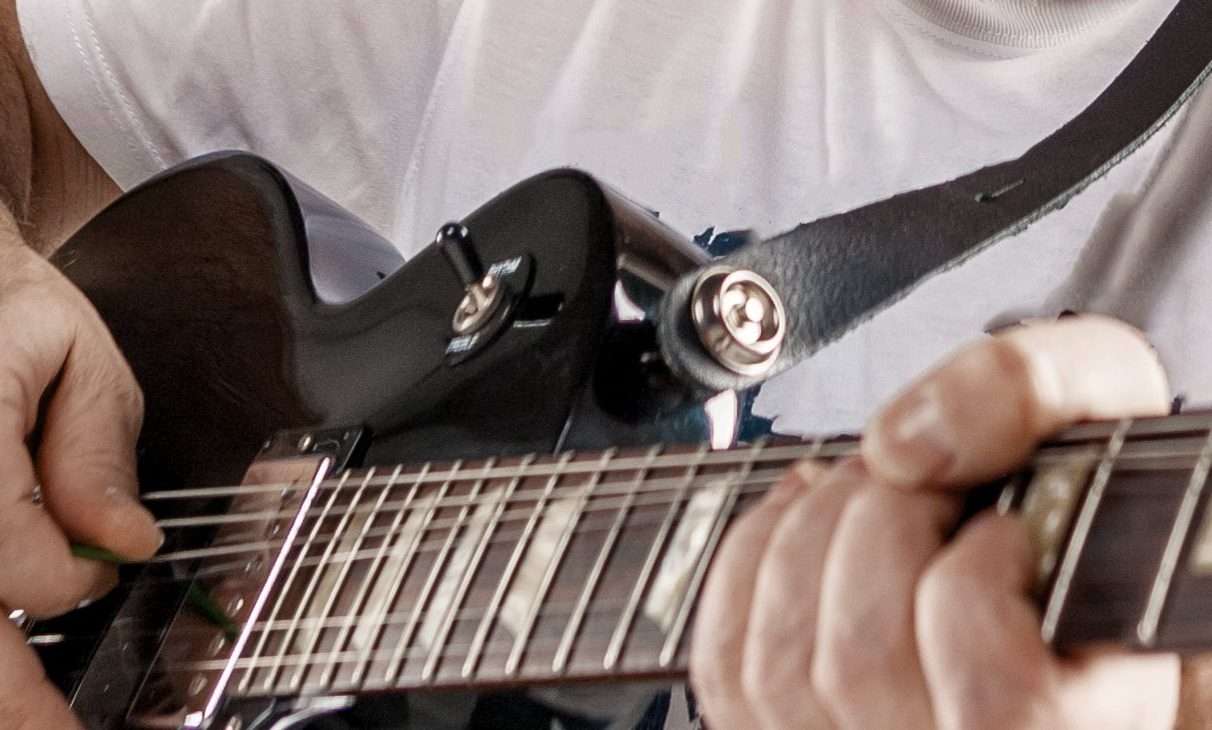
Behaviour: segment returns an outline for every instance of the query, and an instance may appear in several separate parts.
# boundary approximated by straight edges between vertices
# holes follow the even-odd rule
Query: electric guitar
[[[684,675],[696,599],[728,521],[765,492],[795,459],[836,459],[856,450],[856,438],[755,438],[740,429],[747,393],[703,393],[683,382],[662,356],[657,327],[663,295],[679,278],[700,270],[717,289],[695,300],[704,350],[750,372],[777,343],[778,295],[719,309],[704,305],[733,297],[702,252],[643,209],[583,173],[560,169],[523,182],[439,233],[436,243],[405,263],[372,229],[262,159],[227,152],[184,164],[129,193],[88,224],[54,256],[59,267],[94,303],[127,356],[146,395],[147,414],[139,451],[143,495],[170,539],[151,564],[124,567],[122,585],[111,597],[65,617],[27,625],[29,639],[87,727],[285,729],[349,707],[358,697],[451,688],[493,689],[555,683],[679,678]],[[1212,536],[1204,492],[1212,457],[1212,415],[1190,415],[1073,427],[1040,450],[1027,469],[990,488],[994,508],[1020,510],[1039,547],[1039,585],[1044,637],[1060,647],[1102,639],[1144,648],[1195,649],[1212,640],[1206,609],[1212,585]]]

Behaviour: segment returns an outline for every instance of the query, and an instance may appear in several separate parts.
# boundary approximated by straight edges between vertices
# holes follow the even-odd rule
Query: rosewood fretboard
[[[219,577],[213,590],[240,625],[238,635],[179,616],[160,667],[200,692],[219,681],[231,695],[261,695],[670,676],[684,672],[695,602],[714,551],[730,520],[773,485],[787,465],[800,458],[836,458],[854,450],[854,438],[767,442],[725,451],[686,447],[405,466],[348,473],[312,481],[310,465],[298,465],[289,483],[243,488],[215,545],[232,553],[209,558],[200,574]],[[1069,430],[1050,443],[1001,489],[1000,509],[1020,509],[1040,551],[1039,580],[1044,637],[1060,645],[1107,638],[1137,646],[1194,648],[1212,641],[1212,622],[1206,616],[1212,589],[1212,529],[1204,523],[1212,414],[1085,425]],[[282,479],[254,473],[249,484]]]

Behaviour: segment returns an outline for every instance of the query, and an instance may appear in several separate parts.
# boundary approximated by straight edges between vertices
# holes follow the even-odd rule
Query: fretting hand
[[[730,530],[712,567],[695,627],[690,674],[711,726],[718,728],[1069,728],[1173,728],[1178,698],[1179,662],[1171,655],[1133,656],[1109,650],[1060,659],[1041,642],[1038,612],[1028,593],[1035,572],[1032,550],[1023,527],[1013,517],[979,515],[945,543],[958,518],[962,490],[1015,468],[1048,435],[1078,420],[1164,413],[1169,403],[1166,379],[1155,355],[1139,333],[1118,322],[1100,317],[1079,317],[1010,331],[965,348],[909,387],[873,419],[862,446],[862,457],[827,467],[804,462]]]

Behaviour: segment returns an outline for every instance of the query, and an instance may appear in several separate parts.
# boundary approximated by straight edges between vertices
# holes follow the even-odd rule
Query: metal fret
[[[254,602],[247,620],[236,639],[229,659],[224,666],[200,718],[186,718],[196,726],[200,726],[214,716],[218,708],[218,703],[225,699],[225,690],[236,669],[244,648],[247,644],[255,625],[275,587],[276,580],[284,568],[289,551],[302,528],[306,513],[319,491],[319,487],[333,463],[332,459],[326,458],[319,463],[314,477],[310,482],[311,487],[303,496],[298,513],[287,530],[283,545],[275,557],[267,573],[265,581]],[[246,684],[253,671],[251,667],[246,673],[242,684]],[[254,667],[257,654],[252,657]]]
[[[1130,435],[1134,439],[1138,437],[1170,435],[1184,432],[1207,433],[1212,427],[1212,412],[1206,411],[1140,419],[1134,422]],[[1051,441],[1083,441],[1109,438],[1111,431],[1111,424],[1105,421],[1095,421],[1070,427],[1055,436]]]
[[[1126,435],[1132,424],[1132,419],[1122,419],[1110,437],[1107,447],[1095,473],[1075,522],[1070,539],[1063,556],[1052,591],[1045,608],[1041,630],[1044,641],[1051,642],[1055,637],[1060,618],[1076,569],[1113,468],[1115,460],[1124,443]]]
[[[729,484],[728,494],[718,515],[707,543],[702,551],[696,566],[695,572],[683,595],[674,623],[669,632],[658,659],[659,666],[668,668],[676,654],[693,606],[693,600],[697,595],[723,531],[728,522],[738,497],[739,487],[744,481],[753,465],[753,458],[746,462],[741,471]],[[754,459],[765,445],[765,441],[758,440],[753,447]]]
[[[428,681],[436,669],[437,665],[444,653],[444,649],[456,617],[487,549],[507,503],[521,480],[521,476],[515,476],[509,483],[497,503],[488,525],[484,531],[476,547],[475,552],[461,575],[452,601],[444,616],[422,673],[422,679]],[[523,458],[523,466],[533,461],[534,455],[529,455]]]
[[[633,489],[625,497],[605,539],[576,604],[552,663],[552,671],[558,674],[563,673],[566,669],[569,656],[595,590],[632,507],[638,488],[649,472],[649,467],[638,470],[636,477],[632,482]],[[659,444],[648,451],[647,464],[651,464],[663,448],[663,444]]]
[[[321,557],[320,563],[312,574],[297,607],[282,644],[284,649],[289,646],[298,629],[299,622],[309,609],[313,596],[323,577],[329,569],[328,563],[337,544],[342,538],[351,518],[350,510],[355,509],[373,475],[368,471],[368,476],[361,481],[346,511],[342,514],[334,533],[334,538],[327,543]],[[339,589],[339,584],[329,592],[321,617],[329,614],[336,599],[336,595]],[[291,690],[296,692],[303,675],[303,669],[298,669],[287,683]],[[309,655],[313,653],[321,632],[317,631],[313,633],[303,654]],[[279,666],[276,661],[269,673],[270,677],[266,681],[269,687],[279,675]],[[322,515],[319,521],[324,521]]]
[[[1145,647],[1151,647],[1155,643],[1159,624],[1168,596],[1181,552],[1189,534],[1196,509],[1207,482],[1210,468],[1212,468],[1212,432],[1211,430],[1191,475],[1156,573],[1142,618],[1137,627],[1138,637]]]
[[[370,631],[364,654],[352,670],[350,681],[355,687],[359,684],[371,661],[379,635],[384,630],[384,624],[413,559],[418,541],[437,509],[431,506],[430,510],[406,551],[406,560],[391,579],[391,591],[373,620],[362,625],[375,627]],[[397,512],[381,545],[373,560],[367,584],[373,579],[376,584],[384,576],[374,577],[381,564],[393,547],[398,538],[396,534],[405,523],[408,511],[406,507]],[[406,506],[412,503],[420,489],[424,475],[428,473],[432,463],[426,462],[420,471],[417,479],[413,482],[405,499]],[[357,603],[351,614],[357,614]],[[339,650],[339,644],[335,647]]]
[[[553,470],[546,483],[543,493],[536,502],[530,518],[526,524],[506,567],[503,576],[490,600],[486,614],[478,626],[460,674],[465,678],[470,677],[475,671],[481,658],[482,652],[490,630],[496,619],[517,567],[521,560],[548,498],[562,474],[562,470],[558,468]],[[564,452],[556,463],[558,467],[567,465],[573,456],[573,452]]]
[[[506,675],[514,675],[519,667],[540,608],[545,600],[555,575],[562,563],[567,547],[584,511],[585,504],[591,499],[594,488],[601,478],[602,472],[617,452],[613,449],[607,449],[600,458],[600,469],[592,475],[582,494],[578,499],[574,510],[557,543],[556,547],[548,561],[537,592],[532,598],[525,617],[522,628],[515,640],[513,647],[506,661],[505,670]]]
[[[614,631],[603,660],[603,668],[608,671],[613,670],[618,660],[647,585],[666,541],[671,530],[682,501],[708,454],[709,445],[703,444],[696,453],[700,457],[689,465],[683,481],[674,497],[644,562],[639,575]]]
[[[350,472],[346,471],[342,476],[337,488],[333,490],[325,504],[320,516],[313,524],[303,544],[298,557],[293,563],[290,571],[279,592],[268,619],[271,622],[275,620],[284,603],[291,587],[301,568],[301,559],[305,558],[327,514],[330,510],[341,491],[341,487],[347,482]],[[254,662],[261,654],[271,633],[267,632],[262,634],[258,641],[251,658]],[[245,674],[240,683],[239,688],[241,692],[246,691],[251,681],[253,671],[251,670]],[[279,656],[287,651],[287,642],[283,642]],[[299,514],[305,518],[308,513],[302,507]],[[285,546],[280,553],[285,552]]]
[[[383,504],[395,483],[393,478],[382,490],[375,502],[374,508],[364,523],[352,550],[347,552],[341,575],[332,593],[333,597],[337,593],[354,561],[360,547],[369,534],[372,526],[379,514]],[[358,611],[362,601],[374,579],[373,565],[372,570],[367,573],[359,588],[349,612],[350,616]],[[348,635],[353,623],[352,618],[348,618],[339,631],[333,646],[338,652]],[[329,686],[336,664],[330,661],[320,672],[318,682],[319,686]],[[326,616],[330,615],[331,605],[321,615]],[[398,466],[393,473],[394,478],[402,469]],[[316,631],[316,637],[320,637],[320,631]],[[368,473],[374,473],[372,468]]]
[[[403,668],[404,649],[410,645],[414,634],[421,620],[421,615],[442,572],[442,568],[463,522],[470,511],[468,506],[464,506],[460,511],[450,529],[441,549],[436,557],[424,584],[419,599],[415,602],[404,632],[399,639],[396,650],[385,673],[384,679],[390,684],[395,682]],[[474,482],[471,492],[473,496],[478,493],[486,478],[481,477]],[[491,468],[493,462],[491,459],[486,468]],[[448,487],[450,480],[443,486]],[[453,470],[450,478],[453,480]]]

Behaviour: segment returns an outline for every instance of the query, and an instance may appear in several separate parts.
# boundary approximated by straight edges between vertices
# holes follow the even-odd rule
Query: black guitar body
[[[737,436],[736,397],[709,416],[700,399],[677,383],[658,357],[652,320],[665,286],[706,259],[703,253],[644,211],[578,171],[556,170],[518,185],[464,219],[481,259],[510,289],[507,312],[471,342],[454,337],[451,318],[465,293],[444,255],[432,245],[404,264],[388,243],[326,199],[251,154],[220,153],[181,166],[128,193],[78,233],[54,257],[61,270],[91,298],[129,360],[146,395],[147,413],[139,452],[144,488],[234,484],[269,439],[286,432],[337,433],[360,439],[353,465],[605,447],[665,441],[731,443]],[[128,579],[113,597],[69,616],[35,625],[33,635],[63,635],[39,646],[49,671],[90,729],[124,727],[129,705],[157,651],[164,629],[183,601],[185,582],[179,564],[126,568]],[[243,717],[243,727],[269,727],[268,715]]]

